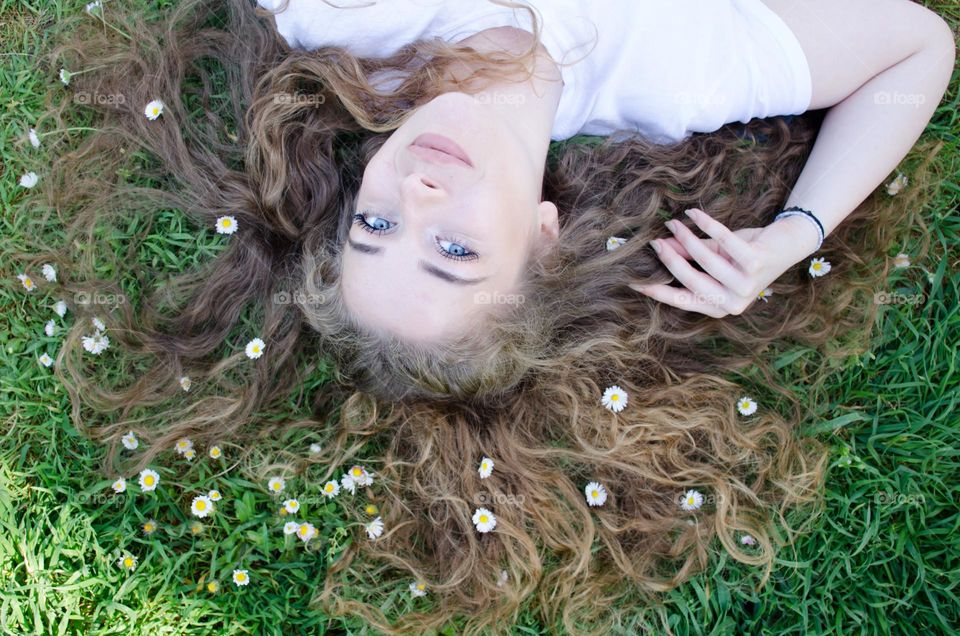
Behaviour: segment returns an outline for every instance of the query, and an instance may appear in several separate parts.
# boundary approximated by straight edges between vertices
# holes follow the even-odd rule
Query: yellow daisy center
[[[156,115],[159,114],[159,109],[157,106],[153,106],[151,110],[152,114]]]
[[[616,394],[614,394],[610,396],[611,401],[615,402],[619,400],[620,398],[620,396]]]
[[[24,284],[28,286],[32,286],[33,284],[33,282],[31,278],[29,277],[25,277],[24,280]]]
[[[125,558],[123,562],[125,567],[129,567],[128,568],[133,566],[133,562],[132,558],[128,557],[126,558]]]
[[[154,530],[154,526],[151,522],[146,524],[145,523],[143,528],[145,532],[151,532]]]
[[[488,517],[485,515],[480,515],[479,519],[480,523],[487,523],[488,521]]]
[[[592,490],[591,493],[592,497],[596,498],[599,497],[599,494],[597,490]]]
[[[254,353],[258,353],[260,352],[260,348],[259,345],[253,345],[252,350]]]
[[[821,264],[819,263],[815,263],[812,265],[813,269],[817,270],[821,269]]]
[[[207,588],[209,592],[216,592],[218,588],[218,586],[216,582],[210,582],[207,584]]]
[[[370,515],[376,514],[377,510],[376,506],[370,505],[368,505],[365,509],[366,513]]]
[[[358,468],[354,468],[352,471],[353,475],[356,477],[358,477],[362,475],[362,470]]]
[[[237,576],[237,582],[241,582],[245,581],[247,577],[246,574],[242,573],[238,573]]]
[[[689,496],[687,500],[688,505],[692,505],[691,506],[695,504],[695,499],[693,496]]]
[[[150,486],[154,484],[154,478],[152,475],[149,475],[145,476],[144,481],[145,485]]]
[[[423,591],[425,588],[425,584],[421,583],[416,586],[418,590]]]
[[[218,449],[216,448],[211,451],[211,455],[214,457],[219,457],[221,453],[222,452]]]
[[[206,509],[206,504],[203,500],[199,500],[201,501],[196,502],[196,508],[201,511]]]
[[[333,490],[333,485],[329,483],[325,486],[326,493],[327,492],[332,492]]]

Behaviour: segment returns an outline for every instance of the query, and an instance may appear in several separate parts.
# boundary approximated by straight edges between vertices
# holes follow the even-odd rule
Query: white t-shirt
[[[609,135],[619,131],[638,132],[655,143],[672,143],[697,132],[713,132],[726,123],[776,115],[800,114],[808,109],[811,97],[811,80],[808,63],[795,35],[779,17],[760,0],[526,0],[540,18],[543,45],[557,62],[577,62],[561,68],[564,85],[551,135],[556,141],[578,134]],[[275,15],[278,30],[291,47],[311,50],[325,46],[340,46],[361,57],[383,57],[416,40],[438,38],[454,42],[491,27],[510,26],[531,30],[527,13],[481,0],[331,0],[339,9],[320,0],[290,0],[285,10]],[[284,0],[259,0],[260,5],[275,12]]]

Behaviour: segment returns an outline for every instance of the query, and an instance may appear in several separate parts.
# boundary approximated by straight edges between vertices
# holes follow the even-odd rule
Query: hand
[[[685,212],[711,239],[701,239],[677,219],[666,222],[675,237],[650,241],[665,266],[684,287],[679,288],[664,284],[630,284],[631,288],[671,306],[720,318],[730,314],[739,315],[757,299],[758,294],[790,267],[815,251],[818,234],[808,220],[796,217],[787,217],[763,228],[746,228],[732,231],[700,209],[692,209]],[[695,260],[707,273],[696,270],[687,260]]]

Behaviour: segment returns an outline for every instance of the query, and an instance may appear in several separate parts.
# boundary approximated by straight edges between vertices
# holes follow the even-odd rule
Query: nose
[[[401,188],[401,192],[404,199],[409,202],[429,202],[436,201],[444,197],[446,193],[440,184],[423,173],[419,172],[412,172],[402,179]]]

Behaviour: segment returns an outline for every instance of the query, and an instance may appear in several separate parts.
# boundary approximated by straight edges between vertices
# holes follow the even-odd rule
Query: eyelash
[[[479,256],[466,245],[452,239],[439,238],[435,240],[436,249],[439,253],[446,258],[457,261],[461,261],[476,260]],[[367,221],[363,213],[356,213],[353,217],[355,225],[360,226],[364,231],[380,236],[393,228],[378,229],[371,226]],[[455,243],[463,247],[467,254],[461,255],[455,255],[450,253],[442,248],[440,241]]]

